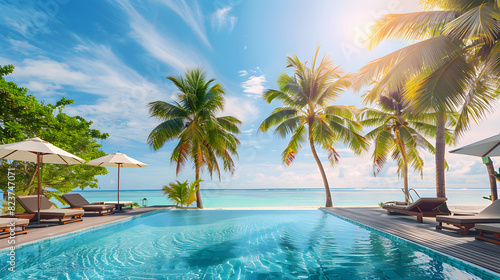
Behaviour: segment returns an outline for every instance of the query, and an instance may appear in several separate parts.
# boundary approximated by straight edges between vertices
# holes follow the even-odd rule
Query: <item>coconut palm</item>
[[[436,129],[435,122],[436,118],[435,114],[430,113],[417,115],[413,114],[411,106],[401,92],[393,92],[386,95],[381,95],[378,105],[379,109],[368,108],[363,110],[361,114],[362,121],[360,122],[363,126],[374,127],[374,129],[367,133],[365,137],[369,140],[373,141],[375,145],[373,155],[373,171],[375,176],[380,172],[386,163],[389,156],[397,162],[399,175],[403,178],[404,191],[406,204],[409,202],[409,192],[408,181],[409,167],[418,172],[423,176],[423,169],[424,163],[419,150],[424,150],[434,154],[435,150],[431,143],[426,140],[424,136],[433,136]],[[451,132],[447,130],[447,138],[450,142],[453,139]]]
[[[420,0],[425,11],[412,13],[388,15],[374,23],[368,42],[370,48],[376,47],[380,42],[388,39],[405,40],[411,42],[417,42],[371,62],[357,72],[357,78],[354,85],[357,90],[375,80],[375,84],[365,97],[365,101],[369,103],[377,100],[384,91],[394,91],[403,89],[405,96],[412,100],[412,104],[417,111],[423,112],[431,110],[437,113],[436,154],[436,189],[438,197],[445,197],[445,178],[444,174],[445,162],[445,126],[448,121],[446,112],[460,112],[455,130],[456,136],[461,136],[470,126],[473,121],[477,123],[491,110],[500,85],[498,79],[500,72],[500,24],[497,20],[500,16],[500,12],[497,1],[489,0],[472,1],[440,0]]]
[[[334,147],[337,142],[342,142],[357,154],[359,154],[367,149],[368,144],[366,140],[360,133],[362,127],[354,120],[357,109],[351,106],[330,105],[346,88],[348,84],[346,79],[341,78],[342,74],[339,66],[335,67],[325,54],[318,66],[316,63],[319,51],[319,45],[313,57],[311,68],[306,66],[307,62],[303,64],[296,55],[287,58],[287,68],[295,68],[292,76],[285,73],[280,74],[277,82],[279,90],[267,90],[263,96],[269,105],[275,98],[285,106],[276,108],[262,123],[259,128],[259,132],[264,132],[276,126],[275,133],[283,138],[291,135],[290,141],[282,154],[282,161],[287,165],[291,164],[304,143],[308,142],[322,177],[326,194],[326,207],[332,207],[332,200],[328,182],[323,166],[316,150],[316,145],[327,152],[329,161],[332,165],[339,160],[339,156]]]
[[[175,139],[179,140],[172,153],[170,160],[177,164],[176,173],[177,175],[189,159],[193,162],[195,173],[195,180],[199,181],[201,172],[204,167],[208,170],[211,178],[214,172],[218,175],[219,181],[221,178],[218,160],[222,160],[223,168],[233,174],[235,169],[235,165],[232,156],[237,155],[237,148],[241,141],[234,135],[240,132],[238,126],[242,122],[236,118],[231,116],[216,117],[224,108],[224,91],[219,83],[213,84],[215,79],[206,80],[205,75],[201,69],[188,70],[183,77],[166,77],[172,81],[180,92],[176,95],[178,100],[171,103],[159,101],[149,103],[149,110],[151,117],[159,118],[162,122],[152,130],[148,138],[148,144],[155,150],[159,149],[167,142]],[[196,194],[198,208],[203,208],[200,191],[198,183]]]

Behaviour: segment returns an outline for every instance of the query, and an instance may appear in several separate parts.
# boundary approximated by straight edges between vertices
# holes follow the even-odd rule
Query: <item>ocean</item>
[[[300,188],[302,189],[201,189],[202,199],[205,208],[226,208],[249,207],[283,207],[306,206],[325,206],[325,189]],[[401,189],[331,189],[334,206],[376,206],[381,202],[405,200]],[[488,205],[489,201],[481,197],[490,195],[490,189],[447,189],[448,205]],[[159,190],[120,190],[120,201],[133,201],[142,205],[145,197],[147,206],[174,204]],[[90,202],[117,200],[117,190],[79,190],[72,193],[79,193]],[[435,197],[435,189],[417,189],[419,195],[423,197]],[[56,203],[61,208],[61,203]],[[194,202],[191,206],[195,206]]]

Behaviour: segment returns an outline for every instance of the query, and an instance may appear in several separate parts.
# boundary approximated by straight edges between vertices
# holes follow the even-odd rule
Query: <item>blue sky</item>
[[[347,72],[356,71],[368,62],[403,46],[396,42],[384,43],[374,50],[368,51],[362,42],[372,22],[385,14],[418,11],[417,1],[397,0],[370,1],[366,0],[338,1],[265,1],[261,0],[175,1],[160,0],[148,1],[45,1],[0,1],[1,18],[0,25],[0,65],[13,64],[17,69],[8,79],[28,88],[38,99],[53,102],[62,97],[75,100],[75,104],[67,107],[65,113],[79,115],[94,122],[94,127],[110,134],[109,139],[102,142],[104,152],[109,153],[120,151],[151,166],[146,168],[126,168],[121,174],[121,189],[157,189],[175,179],[183,180],[194,178],[190,164],[176,178],[175,167],[168,162],[174,142],[167,144],[158,152],[151,151],[146,143],[147,134],[158,124],[157,120],[149,118],[146,106],[148,102],[159,100],[171,102],[176,90],[164,77],[171,75],[182,75],[186,69],[201,67],[225,87],[226,94],[226,114],[240,118],[243,122],[237,169],[234,175],[224,174],[221,183],[205,174],[202,188],[313,188],[324,187],[310,150],[304,147],[290,168],[281,164],[280,155],[287,142],[277,138],[271,133],[257,134],[256,129],[262,121],[278,104],[265,104],[261,97],[264,89],[275,88],[276,77],[285,70],[285,57],[295,52],[301,60],[310,60],[317,45],[321,43],[321,54],[326,53]],[[331,186],[335,188],[399,188],[401,184],[393,164],[389,164],[377,178],[373,177],[369,152],[359,158],[340,145],[341,162],[335,167],[328,166],[325,155],[321,154]],[[488,187],[486,170],[479,159],[465,156],[447,155],[450,168],[447,174],[447,188]],[[458,144],[464,145],[498,133],[495,123],[499,113],[493,113],[488,120],[473,128]],[[433,156],[425,155],[424,179],[417,174],[411,174],[410,186],[417,188],[434,188],[434,174]],[[116,189],[116,170],[109,168],[110,174],[99,178],[100,189]],[[336,103],[360,106],[359,94],[347,91]]]

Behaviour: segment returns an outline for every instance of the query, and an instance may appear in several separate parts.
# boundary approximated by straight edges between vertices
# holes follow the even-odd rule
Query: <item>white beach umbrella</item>
[[[0,159],[8,159],[20,161],[37,162],[38,188],[38,224],[40,221],[40,208],[41,186],[41,182],[40,167],[41,163],[64,164],[68,165],[71,164],[81,164],[86,161],[53,145],[37,137],[18,142],[0,145]]]
[[[500,156],[500,134],[490,137],[474,143],[465,146],[451,151],[449,153],[453,153],[469,155],[481,157],[485,157]]]
[[[120,167],[144,167],[148,166],[148,165],[127,156],[127,155],[117,152],[119,153],[110,154],[90,161],[85,164],[96,166],[114,167],[118,167],[118,184],[117,197],[118,207],[120,207],[119,204],[120,203],[119,198],[120,173]]]
[[[467,155],[475,156],[483,158],[483,162],[487,167],[490,178],[490,185],[492,196],[493,201],[497,199],[497,189],[494,170],[493,164],[488,157],[500,156],[500,134],[494,136],[481,140],[457,149],[450,151],[450,153],[462,154]]]

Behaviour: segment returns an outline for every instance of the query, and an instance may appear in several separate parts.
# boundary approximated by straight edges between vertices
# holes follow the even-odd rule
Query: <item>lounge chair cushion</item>
[[[4,228],[12,226],[11,225],[11,223],[12,219],[15,219],[15,225],[19,226],[22,225],[28,225],[29,223],[29,219],[25,219],[11,218],[0,218],[0,228]]]
[[[133,201],[120,201],[120,205],[129,206],[127,205],[132,205],[133,203]],[[112,204],[114,205],[119,203],[116,201],[106,201],[102,203],[107,204]]]
[[[92,204],[88,205],[82,205],[81,208],[82,208],[86,211],[99,211],[112,210],[116,207],[114,205],[98,204]]]
[[[92,204],[88,202],[82,195],[78,194],[65,194],[61,196],[63,197],[63,199],[72,207],[81,207],[84,205],[88,205]]]
[[[473,216],[457,216],[441,217],[437,217],[436,220],[438,222],[453,223],[464,224],[487,223],[500,223],[500,200],[497,200],[491,204],[479,213]]]
[[[36,195],[32,195],[28,196],[21,196],[17,197],[17,200],[21,205],[27,212],[32,214],[38,212],[38,196]],[[46,197],[42,195],[40,198],[41,200],[40,204],[40,208],[41,210],[52,209],[57,209]]]
[[[500,223],[500,215],[496,216],[481,216],[478,215],[474,216],[440,216],[436,217],[436,221],[438,222],[453,223],[465,224],[486,223]]]
[[[84,210],[78,209],[48,209],[46,210],[41,210],[40,212],[41,218],[60,218],[72,216],[77,216],[82,215],[84,214]]]
[[[419,198],[418,200],[409,205],[396,205],[392,204],[384,205],[383,208],[386,209],[391,209],[408,211],[423,212],[431,212],[437,207],[442,204],[446,202],[447,198]]]
[[[484,217],[482,216],[488,217],[492,216],[499,217],[500,219],[500,200],[497,200],[484,209],[478,214],[475,216],[479,216]]]
[[[475,227],[478,230],[483,230],[488,232],[499,233],[500,233],[500,223],[492,223],[490,224],[476,224]]]

